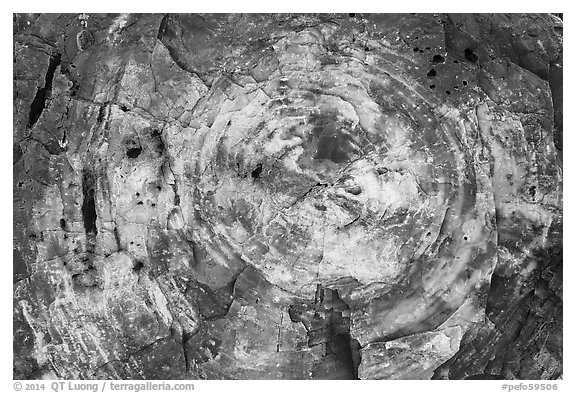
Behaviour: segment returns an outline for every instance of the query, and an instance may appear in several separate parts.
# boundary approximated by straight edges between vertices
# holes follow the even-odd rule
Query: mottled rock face
[[[562,21],[554,15],[134,15],[17,15],[14,21],[14,378],[186,379],[190,378],[291,379],[372,379],[558,378],[562,372]]]

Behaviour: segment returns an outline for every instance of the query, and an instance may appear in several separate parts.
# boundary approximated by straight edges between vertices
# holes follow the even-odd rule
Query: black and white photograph
[[[6,388],[55,391],[51,381],[75,381],[59,391],[78,391],[90,381],[117,381],[179,381],[181,391],[192,391],[202,380],[509,380],[484,391],[556,390],[563,379],[563,13],[392,13],[383,11],[367,13],[12,13],[13,187],[12,380]]]

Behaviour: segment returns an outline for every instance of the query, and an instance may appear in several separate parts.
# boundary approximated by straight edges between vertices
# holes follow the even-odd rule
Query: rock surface
[[[257,15],[15,14],[14,19],[14,378],[121,379],[489,379],[556,379],[562,376],[562,20],[552,14],[429,15]]]

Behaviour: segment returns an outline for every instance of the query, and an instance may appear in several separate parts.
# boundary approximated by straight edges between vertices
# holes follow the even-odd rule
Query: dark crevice
[[[45,77],[44,87],[38,89],[34,99],[30,107],[28,126],[30,129],[34,126],[40,117],[45,107],[47,101],[50,97],[52,89],[52,83],[55,71],[61,61],[61,53],[57,53],[50,57],[50,62]]]
[[[161,21],[159,29],[157,34],[157,38],[164,46],[168,51],[170,57],[175,64],[181,69],[186,72],[196,75],[202,79],[203,79],[203,75],[197,71],[193,70],[189,65],[187,65],[178,52],[177,48],[170,42],[171,38],[176,38],[170,36],[174,36],[174,32],[170,28],[170,14],[165,14]]]
[[[283,312],[280,314],[281,318],[280,323],[278,329],[277,339],[276,352],[280,352],[281,334],[282,330],[282,326],[284,318],[284,314]]]
[[[192,256],[194,260],[194,264],[196,264],[200,262],[202,258],[202,257],[200,254],[200,250],[199,250],[197,245],[196,244],[193,240],[188,240],[188,243],[192,253]]]
[[[561,64],[551,63],[549,66],[549,84],[552,95],[552,99],[554,112],[554,125],[555,129],[554,138],[554,143],[557,149],[561,151],[563,148],[563,75],[563,68]]]
[[[185,71],[190,73],[192,72],[182,60],[180,56],[175,49],[169,42],[165,42],[164,37],[168,32],[168,39],[170,38],[170,34],[169,30],[170,14],[165,14],[162,19],[160,23],[159,29],[157,34],[157,38],[166,48],[171,58],[178,67]]]
[[[119,251],[122,249],[121,244],[121,240],[119,234],[118,229],[116,226],[114,229],[114,235],[117,247]]]
[[[90,170],[85,168],[83,173],[82,188],[83,193],[82,214],[86,234],[91,234],[95,235],[98,233],[96,223],[97,217],[95,199],[95,179],[94,175]]]
[[[350,222],[341,227],[340,229],[344,229],[349,227],[353,225],[355,223],[359,221],[361,217],[360,213],[359,215]]]
[[[184,63],[181,57],[171,45],[164,44],[164,41],[163,43],[167,49],[169,54],[171,58],[178,67],[184,71],[189,72],[187,73],[195,74],[196,72],[190,69],[189,69],[188,65]],[[198,73],[197,73],[200,78],[202,75]]]
[[[183,331],[182,334],[182,347],[185,364],[185,366],[186,372],[190,371],[190,364],[186,348],[186,344],[190,339],[193,335],[187,332]]]
[[[98,115],[97,120],[96,120],[99,124],[103,122],[105,118],[106,106],[106,104],[103,104],[102,106],[101,104]]]
[[[175,206],[179,206],[180,204],[180,197],[178,188],[178,184],[175,178],[173,183],[168,183],[171,187],[173,191],[174,195],[174,204]],[[169,162],[167,162],[167,164],[171,172],[171,168]],[[161,189],[161,187],[159,187],[159,192]]]
[[[169,14],[165,14],[162,19],[160,23],[160,26],[157,34],[157,38],[158,40],[162,40],[163,37],[166,32],[167,27],[168,23]]]
[[[63,129],[63,132],[62,137],[60,141],[60,144],[64,146],[68,145],[67,144],[67,134],[66,129]]]
[[[292,322],[303,324],[307,331],[308,341],[308,347],[312,347],[324,344],[325,348],[324,356],[315,366],[312,372],[313,379],[333,379],[335,369],[340,379],[358,379],[358,368],[361,362],[359,342],[350,336],[350,307],[340,298],[338,291],[318,285],[313,305],[305,307],[299,303],[290,305],[288,312]]]
[[[175,206],[179,206],[180,204],[180,197],[178,193],[178,189],[177,184],[173,184],[172,187],[175,195],[174,196],[174,202]]]
[[[316,189],[320,188],[324,188],[328,186],[328,184],[326,184],[318,182],[319,183],[317,183],[309,188],[308,190],[297,198],[292,205],[292,206],[295,205],[300,202],[304,201],[308,196],[310,194]]]

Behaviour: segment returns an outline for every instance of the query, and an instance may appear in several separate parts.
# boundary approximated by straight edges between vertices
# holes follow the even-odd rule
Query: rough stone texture
[[[14,378],[135,379],[281,379],[393,378],[406,379],[556,379],[562,373],[562,20],[553,15],[412,15],[183,15],[15,14],[14,19]]]

